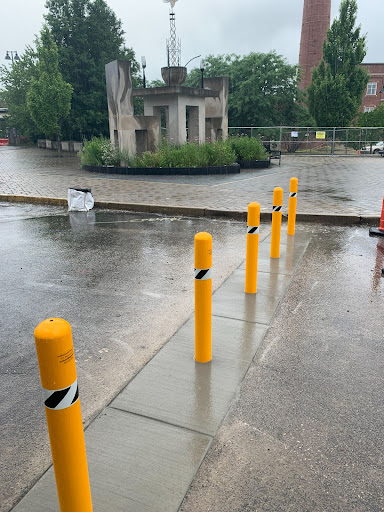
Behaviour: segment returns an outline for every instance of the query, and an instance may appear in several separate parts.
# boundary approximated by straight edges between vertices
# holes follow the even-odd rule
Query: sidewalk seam
[[[106,407],[126,414],[130,414],[157,422],[184,430],[201,435],[205,435],[213,440],[216,436],[205,432],[189,428],[185,426],[170,422],[157,418],[143,414],[132,411],[127,410],[111,405]],[[105,410],[104,408],[102,412]]]

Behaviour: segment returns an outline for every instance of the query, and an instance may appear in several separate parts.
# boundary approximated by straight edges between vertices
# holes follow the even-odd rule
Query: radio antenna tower
[[[180,66],[181,58],[181,41],[177,38],[176,33],[176,28],[174,8],[175,4],[177,0],[162,0],[166,3],[170,3],[171,10],[170,11],[170,38],[166,40],[167,58],[168,67]]]

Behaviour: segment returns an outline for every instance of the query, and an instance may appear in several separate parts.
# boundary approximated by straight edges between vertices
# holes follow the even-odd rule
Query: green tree
[[[368,127],[364,131],[365,138],[371,142],[375,142],[379,140],[383,140],[384,134],[384,102],[378,107],[370,112],[360,113],[357,119],[354,124],[360,127]],[[368,128],[374,128],[372,127],[376,127],[380,129],[371,130]]]
[[[370,112],[360,113],[355,123],[356,126],[365,127],[384,127],[384,102],[378,107]]]
[[[366,37],[361,35],[361,26],[356,26],[357,0],[342,0],[340,6],[339,17],[333,21],[323,45],[323,58],[319,65],[312,71],[312,83],[307,87],[308,107],[318,126],[349,126],[358,113],[364,91],[369,78],[368,73],[360,66],[366,54]]]
[[[26,105],[26,98],[32,78],[37,78],[37,70],[36,65],[37,57],[36,52],[32,47],[28,46],[25,51],[24,54],[20,55],[20,60],[14,61],[9,69],[5,66],[0,67],[0,78],[4,87],[4,92],[3,96],[8,108],[8,112],[7,125],[16,129],[19,133],[36,140],[40,134],[39,131],[31,117]]]
[[[231,126],[264,126],[288,124],[295,124],[309,118],[308,112],[302,104],[302,94],[298,87],[298,67],[287,63],[283,57],[273,52],[265,54],[253,52],[243,57],[234,54],[217,56],[209,55],[205,60],[204,77],[219,76],[229,76],[229,121]],[[197,68],[192,70],[187,78],[185,85],[199,87],[201,83],[201,71]]]
[[[132,61],[133,77],[138,80],[137,74],[139,69],[133,50],[125,47],[124,38],[121,21],[117,19],[116,15],[108,6],[104,0],[47,0],[46,5],[48,12],[45,17],[54,41],[57,45],[59,53],[59,67],[65,81],[71,84],[74,90],[73,95],[71,112],[63,127],[66,138],[81,140],[85,137],[90,138],[94,135],[108,135],[108,121],[107,100],[105,80],[105,64],[116,59],[128,59]]]
[[[48,137],[56,136],[60,146],[61,123],[69,114],[71,107],[72,86],[64,81],[58,66],[58,52],[56,44],[54,43],[46,25],[41,32],[40,39],[36,39],[36,44],[38,60],[37,67],[37,78],[32,76],[26,98],[28,110],[37,128]]]

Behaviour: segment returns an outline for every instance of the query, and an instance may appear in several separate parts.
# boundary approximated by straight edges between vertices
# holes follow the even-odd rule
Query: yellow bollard
[[[92,505],[80,404],[78,393],[77,378],[71,330],[70,324],[61,318],[51,318],[42,322],[36,327],[34,335],[39,366],[49,435],[59,503],[61,512],[89,512],[93,510]]]
[[[203,232],[195,234],[195,361],[202,363],[208,362],[212,360],[211,340],[212,284],[212,237],[209,233]]]
[[[287,235],[294,235],[295,233],[296,211],[297,199],[298,183],[298,179],[295,177],[290,180],[289,204],[288,212],[287,231]]]
[[[260,205],[255,202],[249,204],[248,208],[247,229],[246,261],[245,280],[245,293],[249,293],[252,294],[257,292],[257,273],[258,257],[259,235],[260,213]]]
[[[270,258],[279,258],[280,252],[280,244],[281,228],[282,214],[283,194],[283,190],[281,187],[277,187],[274,189],[273,200],[272,225],[271,238],[271,245]]]

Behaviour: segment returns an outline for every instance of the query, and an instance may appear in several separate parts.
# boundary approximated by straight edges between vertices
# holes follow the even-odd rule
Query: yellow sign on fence
[[[326,137],[326,132],[324,131],[316,131],[316,139],[325,139]]]

